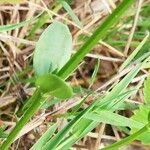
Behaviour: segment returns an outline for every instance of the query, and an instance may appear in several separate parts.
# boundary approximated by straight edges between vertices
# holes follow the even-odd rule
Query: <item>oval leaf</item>
[[[39,76],[36,81],[36,86],[44,93],[49,93],[53,96],[55,96],[55,97],[63,99],[70,98],[73,94],[72,88],[65,82],[61,79],[55,75],[51,74],[47,74],[45,75]]]
[[[61,69],[64,65],[70,59],[72,47],[72,37],[70,32],[67,26],[59,22],[55,22],[48,26],[48,27],[42,34],[38,42],[37,42],[34,54],[33,63],[34,68],[37,75],[41,75],[46,74],[53,71],[57,70],[57,71]]]

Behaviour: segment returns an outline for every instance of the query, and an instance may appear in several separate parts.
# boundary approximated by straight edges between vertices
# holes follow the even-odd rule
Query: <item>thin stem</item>
[[[150,123],[146,125],[138,131],[131,135],[126,138],[124,138],[124,139],[109,146],[101,150],[115,150],[121,147],[122,146],[126,145],[127,144],[128,144],[134,140],[140,135],[149,130],[150,126]]]
[[[63,79],[65,79],[77,68],[79,63],[82,61],[85,56],[95,45],[107,35],[110,28],[111,27],[118,22],[120,18],[124,13],[127,9],[127,8],[131,6],[131,4],[136,0],[124,0],[113,12],[101,25],[97,28],[93,34],[85,43],[74,55],[66,64],[58,73],[57,75]]]

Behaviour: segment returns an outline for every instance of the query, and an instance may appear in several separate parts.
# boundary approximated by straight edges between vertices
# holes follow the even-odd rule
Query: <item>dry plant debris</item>
[[[113,10],[117,7],[120,2],[119,0],[74,0],[71,4],[71,8],[78,17],[81,22],[83,27],[80,27],[68,14],[64,8],[59,5],[55,0],[30,0],[20,1],[22,0],[10,1],[5,0],[0,2],[0,26],[19,23],[30,19],[43,12],[43,13],[40,17],[21,27],[7,32],[0,32],[0,128],[4,129],[5,133],[9,133],[19,119],[22,113],[22,108],[25,104],[28,98],[31,97],[35,89],[33,85],[34,77],[34,73],[32,63],[33,53],[36,43],[46,27],[55,20],[63,22],[68,25],[72,35],[73,43],[73,48],[72,55],[83,43],[86,38],[92,35],[93,31],[99,24],[103,22],[108,15],[112,14]],[[41,110],[37,112],[27,125],[22,130],[11,147],[12,150],[29,150],[31,147],[47,129],[50,123],[58,122],[58,132],[69,123],[65,116],[73,111],[76,106],[78,106],[83,98],[90,90],[98,93],[91,95],[84,101],[80,109],[84,109],[94,101],[95,97],[107,94],[107,90],[113,87],[128,73],[134,68],[134,64],[120,71],[119,68],[123,63],[143,40],[149,32],[150,26],[149,18],[150,8],[150,0],[137,0],[135,4],[124,15],[117,25],[111,28],[110,34],[102,41],[97,44],[90,53],[88,53],[78,68],[68,80],[68,82],[76,89],[76,95],[68,100],[53,105],[49,107],[50,103],[46,103]],[[96,150],[112,143],[126,137],[129,133],[128,128],[120,128],[103,123],[99,123],[97,127],[80,140],[73,145],[72,149],[77,150]],[[142,88],[135,92],[135,93],[126,100],[130,106],[126,105],[127,109],[123,108],[118,113],[129,118],[133,115],[133,111],[140,105],[144,103],[144,98]],[[132,81],[131,87],[139,85],[143,86],[144,79],[150,75],[149,68],[145,66],[140,72]],[[134,141],[128,146],[121,149],[138,150],[148,150],[150,147],[141,143],[138,141]],[[150,40],[148,36],[140,51],[136,57],[139,58],[150,50]],[[92,74],[96,70],[96,66],[99,61],[100,64],[95,76]],[[91,83],[91,78],[93,75],[95,78]],[[2,143],[3,139],[0,139],[0,144]],[[51,96],[47,98],[50,100]],[[12,2],[16,4],[11,4]]]

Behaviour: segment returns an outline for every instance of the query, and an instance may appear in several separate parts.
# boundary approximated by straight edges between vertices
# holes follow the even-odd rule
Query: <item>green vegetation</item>
[[[54,14],[50,15],[49,9],[32,18],[31,19],[14,24],[2,25],[0,27],[0,32],[6,32],[14,30],[30,24],[37,20],[37,21],[26,36],[27,41],[36,37],[36,31],[42,27],[51,16],[52,22],[41,34],[36,43],[33,58],[33,64],[34,76],[29,80],[29,84],[34,88],[34,92],[30,98],[22,105],[23,109],[19,111],[22,115],[10,133],[7,135],[2,127],[0,130],[0,137],[3,141],[0,148],[2,150],[7,150],[16,139],[19,134],[33,116],[40,110],[65,102],[67,103],[70,99],[74,99],[77,94],[83,94],[83,96],[75,106],[68,108],[68,111],[57,114],[53,116],[55,119],[62,118],[67,120],[67,124],[60,130],[58,130],[59,126],[58,122],[55,121],[48,126],[48,130],[42,135],[30,149],[33,150],[61,150],[68,149],[93,130],[101,123],[115,126],[123,132],[126,131],[126,137],[119,141],[103,148],[105,150],[117,149],[130,143],[135,140],[139,140],[144,144],[150,144],[150,79],[147,74],[144,74],[137,84],[130,86],[134,81],[137,75],[143,72],[145,73],[150,67],[150,54],[147,47],[149,40],[149,32],[143,33],[149,25],[145,18],[143,22],[138,23],[139,32],[136,32],[136,40],[131,42],[130,44],[133,50],[117,69],[120,76],[112,82],[111,87],[101,94],[98,90],[91,90],[92,85],[97,81],[96,78],[99,72],[101,60],[97,59],[96,64],[93,70],[91,77],[88,81],[88,90],[81,87],[76,91],[74,86],[67,82],[79,65],[84,62],[85,56],[100,42],[105,39],[109,43],[116,47],[122,48],[126,44],[127,34],[123,34],[122,39],[117,40],[113,40],[112,36],[117,39],[120,33],[124,33],[125,28],[120,29],[118,33],[117,27],[118,28],[117,24],[132,6],[136,0],[123,0],[117,7],[94,31],[90,37],[85,40],[75,54],[72,55],[73,46],[73,39],[69,27],[64,23],[59,21],[55,21]],[[84,32],[84,26],[76,15],[67,1],[60,0],[54,3],[54,12],[57,13],[62,8],[67,12],[69,16],[76,25],[77,28]],[[144,97],[144,103],[135,107],[130,101],[130,97],[142,90]],[[134,111],[134,115],[130,118],[119,114],[120,110],[127,110]],[[140,12],[146,16],[147,16],[150,6],[146,6]],[[92,101],[88,105],[84,102],[92,95]],[[24,82],[25,71],[18,77]],[[123,22],[130,22],[132,15]],[[19,45],[18,48],[23,47],[23,45]],[[86,107],[82,108],[85,103]],[[142,37],[140,34],[142,32]]]

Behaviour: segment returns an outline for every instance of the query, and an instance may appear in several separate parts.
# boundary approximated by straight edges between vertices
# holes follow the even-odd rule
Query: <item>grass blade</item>
[[[81,120],[81,119],[85,114],[86,113],[90,111],[98,102],[99,101],[94,101],[91,105],[84,110],[76,117],[63,129],[48,142],[43,148],[43,150],[47,150],[52,149],[50,150],[55,150],[55,149],[57,146],[65,136],[76,123]]]
[[[141,49],[148,39],[149,37],[149,33],[148,33],[143,40],[138,46],[130,55],[129,57],[128,55],[128,57],[125,61],[121,66],[119,70],[121,71],[122,70],[129,65],[134,58]]]
[[[112,107],[113,104],[114,106],[115,99],[117,96],[118,95],[126,89],[126,88],[132,80],[137,74],[141,68],[141,64],[137,64],[133,70],[132,68],[132,71],[127,74],[112,90],[110,92],[99,104],[99,109],[103,108],[102,107],[106,109],[107,107],[108,109]]]
[[[146,104],[150,104],[150,77],[149,77],[145,80],[144,85],[144,100]]]
[[[104,98],[100,99],[100,101],[93,109],[93,111],[101,111],[102,109],[102,108],[106,110],[111,110],[111,107],[109,107],[110,102],[115,102],[116,98],[118,98],[121,93],[129,84],[139,71],[141,65],[136,65],[133,70],[124,77],[124,79],[117,84],[109,94],[107,94]],[[67,145],[71,146],[74,143],[80,139],[93,129],[95,128],[98,123],[96,122],[98,121],[92,121],[88,119],[82,118],[73,128],[71,132],[72,136],[66,139],[56,148],[61,149],[62,149]],[[124,98],[125,98],[124,100],[129,97],[125,96]],[[112,106],[113,103],[111,103]]]
[[[122,146],[126,145],[127,144],[128,144],[134,140],[140,135],[149,130],[150,126],[150,123],[148,124],[142,128],[138,131],[131,135],[126,138],[125,138],[122,140],[111,145],[107,147],[102,149],[103,150],[115,150],[121,147]]]
[[[0,32],[3,32],[8,31],[22,27],[32,22],[36,19],[43,14],[43,12],[38,15],[28,20],[18,23],[14,24],[2,25],[0,27]]]
[[[78,65],[83,59],[88,52],[101,40],[108,34],[108,29],[109,31],[110,27],[117,23],[120,19],[121,17],[124,13],[131,5],[136,0],[124,0],[113,12],[96,30],[93,34],[85,43],[76,53],[58,73],[57,75],[64,79],[65,79],[76,69]]]
[[[68,3],[63,0],[59,0],[60,3],[68,13],[74,22],[81,28],[82,28],[82,24],[76,15],[73,11]]]
[[[57,128],[57,123],[56,123],[50,127],[43,135],[34,145],[30,150],[41,150],[42,148],[52,136]]]
[[[85,117],[86,118],[94,121],[101,122],[108,124],[110,124],[116,126],[124,126],[129,127],[142,128],[144,125],[137,121],[133,120],[129,118],[127,118],[118,114],[112,112],[107,110],[103,110],[99,111],[96,111],[96,113],[93,112],[89,113],[86,114]]]
[[[79,50],[66,64],[57,74],[60,78],[65,79],[76,69],[78,65],[88,52],[97,44],[99,40],[103,39],[108,33],[108,31],[112,26],[113,25],[119,21],[121,17],[124,13],[131,5],[136,0],[123,0],[123,1],[114,11],[98,28],[94,33]],[[19,122],[15,128],[14,132],[11,132],[11,133],[1,147],[1,150],[5,150],[8,149],[8,148],[15,138],[18,133],[21,129],[34,114],[39,108],[41,106],[41,102],[39,99],[39,101],[32,105],[31,108],[29,115],[27,112],[26,112]],[[89,106],[84,112],[83,110],[83,114],[79,114],[82,116],[79,116],[68,125],[68,127],[67,131],[65,130],[63,130],[56,135],[54,141],[53,139],[53,144],[51,143],[50,145],[54,146],[51,148],[54,148],[61,142],[62,138],[65,134],[66,135],[72,126],[82,118],[86,111],[90,110],[95,104],[94,102],[94,104]],[[92,123],[87,120],[86,119],[86,123],[82,122],[87,126],[83,126],[87,128],[88,126],[92,129],[96,124],[92,122]],[[14,29],[14,27],[8,27],[9,30]],[[89,126],[88,121],[89,123],[91,123],[90,126]],[[58,136],[61,135],[61,137]],[[127,84],[128,85],[129,81]]]
[[[96,79],[97,74],[99,70],[100,64],[100,59],[97,59],[97,64],[95,66],[94,71],[91,78],[89,82],[90,85],[89,88],[92,86]]]
[[[14,141],[16,137],[22,128],[29,120],[32,116],[33,114],[34,113],[39,109],[42,104],[40,91],[38,91],[34,94],[36,94],[35,98],[36,98],[35,104],[34,102],[33,105],[28,109],[27,110],[16,125],[15,127],[8,136],[6,140],[5,142],[4,140],[4,142],[0,148],[2,150],[6,150],[8,149],[10,144]],[[43,101],[46,99],[42,99]]]

